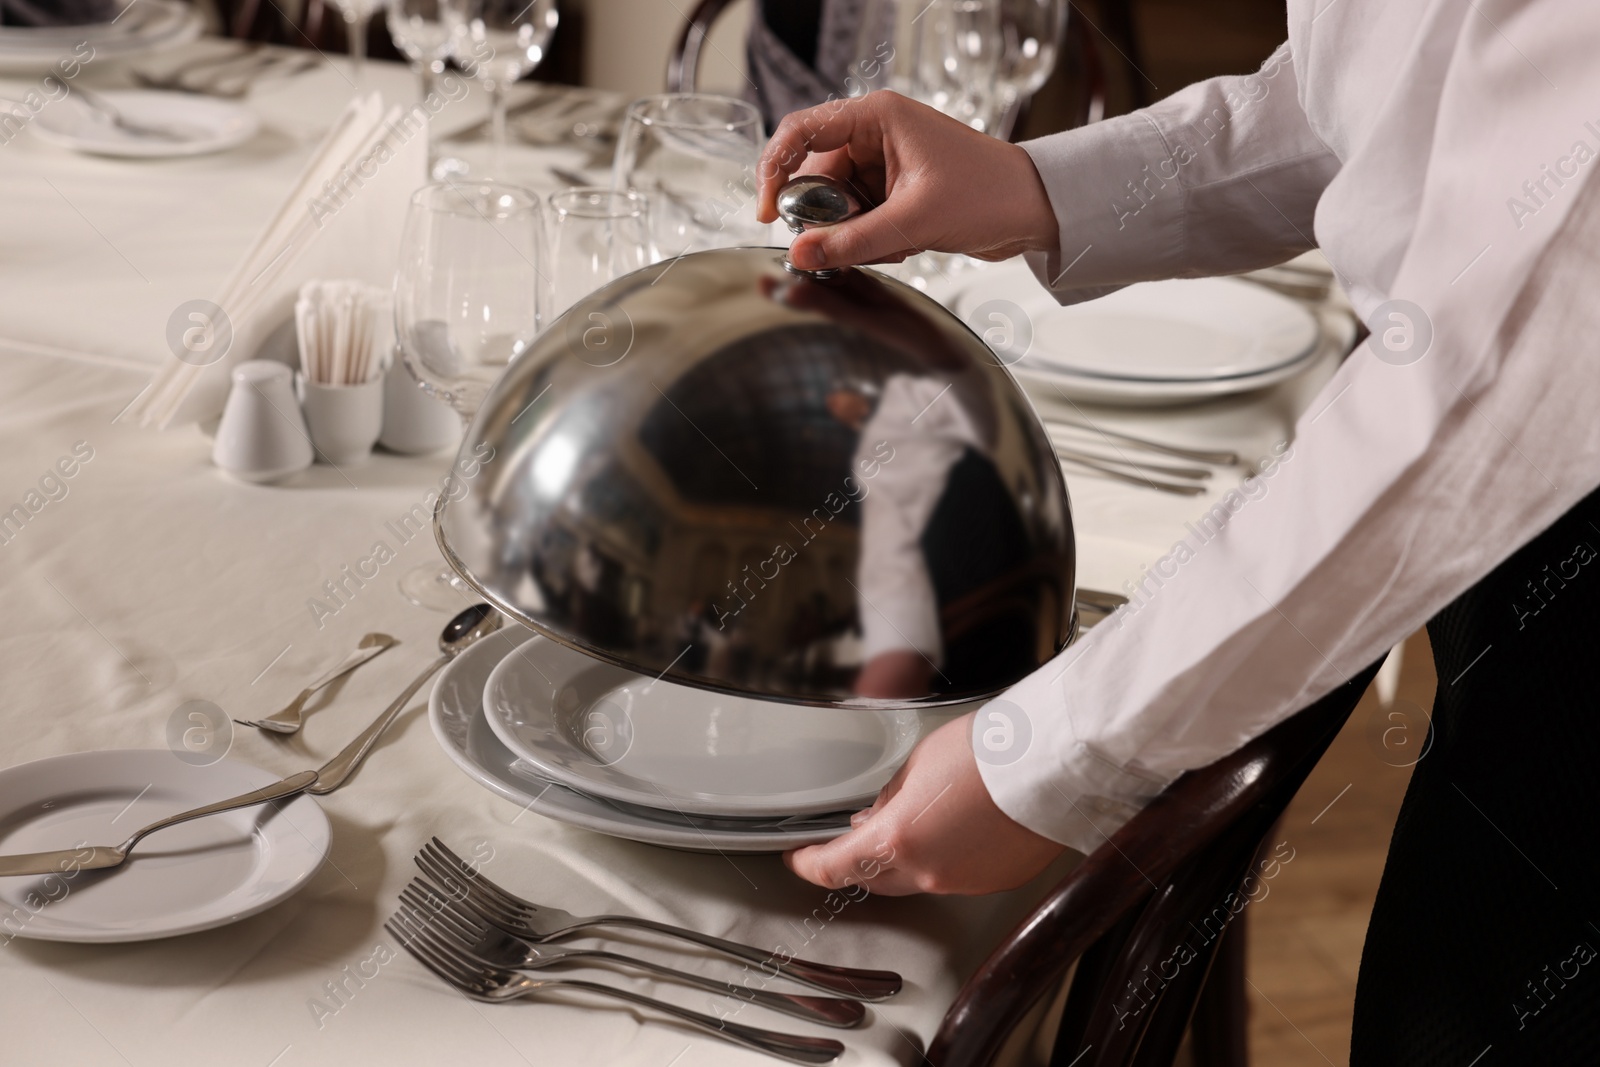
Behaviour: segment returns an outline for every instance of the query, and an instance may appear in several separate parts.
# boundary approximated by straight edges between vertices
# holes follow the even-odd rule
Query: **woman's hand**
[[[787,853],[784,861],[798,876],[828,889],[860,885],[877,894],[900,895],[922,892],[949,894],[980,894],[1015,888],[1031,880],[1064,850],[1064,846],[1038,835],[1010,819],[994,804],[979,774],[971,746],[972,716],[967,715],[936,730],[921,742],[870,808],[854,816],[850,832],[832,841]]]
[[[790,259],[803,269],[898,261],[923,250],[962,253],[996,261],[1030,250],[1050,251],[1058,245],[1058,224],[1043,185],[1029,156],[1020,148],[977,131],[926,106],[889,91],[877,91],[860,98],[836,100],[787,116],[775,131],[759,163],[758,218],[766,223],[777,219],[776,198],[781,185],[796,173],[820,174],[846,181],[878,206],[855,219],[798,235],[791,246]]]

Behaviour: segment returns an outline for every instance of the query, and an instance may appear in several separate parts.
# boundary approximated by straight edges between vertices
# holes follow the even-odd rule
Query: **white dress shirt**
[[[960,403],[946,397],[951,383],[939,378],[901,374],[888,377],[871,418],[863,426],[855,459],[855,470],[877,469],[876,478],[862,480],[860,554],[856,581],[861,594],[862,658],[867,661],[888,650],[911,649],[937,668],[943,660],[939,605],[921,545],[922,536],[945,489],[950,471],[968,448],[986,452],[972,418]],[[881,450],[885,444],[892,450],[886,460]]]
[[[1292,458],[1208,540],[1175,552],[1143,588],[1142,606],[1125,608],[1002,698],[1028,718],[1030,739],[1020,757],[979,761],[988,789],[1002,809],[1032,830],[1087,852],[1183,771],[1211,763],[1322,696],[1398,642],[1600,485],[1600,182],[1600,66],[1591,55],[1600,20],[1594,0],[1289,0],[1289,40],[1257,74],[1198,83],[1143,111],[1026,144],[1060,221],[1059,254],[1031,257],[1037,274],[1063,302],[1087,299],[1136,280],[1246,271],[1319,245],[1383,348],[1364,346],[1351,356],[1297,424]],[[1535,710],[1507,708],[1508,750],[1518,728]]]

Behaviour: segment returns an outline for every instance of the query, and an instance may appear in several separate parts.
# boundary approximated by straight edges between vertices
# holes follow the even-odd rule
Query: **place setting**
[[[981,266],[929,251],[898,267],[807,270],[789,258],[788,240],[877,209],[845,181],[801,172],[781,185],[776,223],[756,223],[750,196],[770,126],[756,102],[707,91],[634,94],[516,82],[549,63],[562,31],[558,4],[338,2],[340,96],[317,104],[318,135],[263,201],[233,263],[167,319],[161,361],[115,413],[115,433],[158,439],[185,463],[186,493],[218,509],[261,576],[260,620],[295,612],[296,625],[226,631],[267,669],[194,684],[228,705],[188,699],[165,724],[166,747],[113,747],[45,757],[0,770],[0,925],[5,940],[219,947],[202,932],[347,907],[362,951],[398,958],[404,982],[363,977],[342,1009],[425,1018],[457,1008],[531,1027],[576,1003],[597,1033],[643,1021],[644,1043],[683,1032],[795,1064],[861,1060],[908,1036],[896,1020],[953,983],[911,970],[881,946],[905,944],[951,967],[941,938],[991,939],[1024,915],[1022,898],[887,921],[866,873],[833,890],[793,885],[779,857],[847,835],[930,734],[985,709],[1128,603],[1100,586],[1071,493],[1080,475],[1181,499],[1214,494],[1252,467],[1244,444],[1104,415],[1169,412],[1263,393],[1303,375],[1328,349],[1311,265],[1248,278],[1142,283],[1082,306],[1060,307],[1021,260]],[[334,63],[254,41],[145,60],[198,34],[187,4],[135,0],[102,25],[0,30],[0,73],[75,36],[138,62],[118,88],[71,88],[29,120],[37,139],[134,176],[152,160],[214,154],[225,169],[262,127],[251,88]],[[939,65],[884,64],[885,83],[992,137],[1008,136],[1055,65],[1066,5],[1033,4],[1009,37],[990,24],[976,38],[1003,57],[975,67],[943,6],[915,30]],[[409,678],[359,731],[325,740],[326,713],[390,672]],[[434,130],[428,102],[469,83],[488,97],[488,120],[449,137]],[[303,960],[263,983],[301,1011],[312,970]],[[810,930],[841,900],[854,909],[815,945]],[[373,61],[365,47],[382,29],[405,63]],[[331,868],[364,853],[380,873],[369,881]],[[996,308],[1026,330],[1025,345],[992,332]],[[487,868],[471,842],[528,860]],[[278,588],[279,574],[317,574],[305,590]],[[877,54],[863,30],[856,64]]]

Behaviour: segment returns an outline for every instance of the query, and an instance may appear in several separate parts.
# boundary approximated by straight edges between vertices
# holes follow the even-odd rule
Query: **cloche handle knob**
[[[807,227],[837,224],[859,214],[863,208],[858,198],[842,183],[831,178],[817,175],[800,175],[792,178],[781,187],[777,199],[777,209],[780,216],[794,233],[799,234]]]
[[[792,178],[781,187],[777,199],[777,210],[783,221],[797,235],[809,227],[833,225],[853,217],[864,209],[860,200],[842,183],[831,178],[818,175],[800,175]],[[806,270],[795,266],[786,256],[782,264],[789,272],[824,281],[838,274],[837,268]]]

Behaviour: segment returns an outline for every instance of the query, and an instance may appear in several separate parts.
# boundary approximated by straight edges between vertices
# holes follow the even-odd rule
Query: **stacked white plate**
[[[1305,306],[1264,286],[1231,277],[1139,283],[1083,304],[1061,306],[1041,287],[1021,258],[958,276],[958,287],[946,301],[953,311],[989,341],[1023,384],[1038,395],[1109,404],[1152,406],[1181,403],[1256,390],[1281,382],[1308,368],[1318,348],[1319,328],[1315,315]]]
[[[105,60],[164,49],[196,38],[204,22],[196,7],[181,0],[127,0],[112,20],[98,23],[43,27],[0,26],[0,74],[20,75],[49,73],[58,63],[98,63]]]
[[[689,850],[766,853],[828,840],[847,830],[849,813],[867,807],[925,732],[969,709],[959,706],[936,713],[871,709],[831,709],[782,704],[719,694],[641,676],[594,659],[513,626],[469,648],[441,674],[430,699],[430,720],[444,750],[470,777],[517,805],[569,824],[619,837]]]

